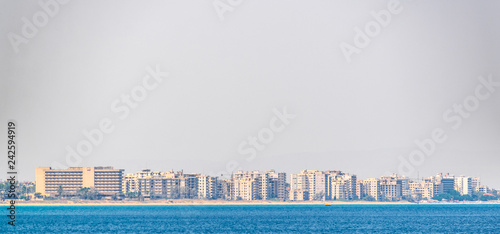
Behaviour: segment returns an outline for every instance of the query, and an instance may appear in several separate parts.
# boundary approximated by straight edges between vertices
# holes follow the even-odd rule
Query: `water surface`
[[[2,229],[8,228],[8,232],[29,233],[94,233],[98,232],[129,233],[175,233],[179,232],[202,233],[344,233],[479,233],[500,233],[500,205],[336,205],[328,207],[321,205],[176,205],[172,206],[47,206],[17,207],[18,214],[16,228],[10,228],[4,223]]]

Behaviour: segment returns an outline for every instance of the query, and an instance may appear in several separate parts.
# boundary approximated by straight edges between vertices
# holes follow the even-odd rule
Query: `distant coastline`
[[[405,201],[394,202],[358,201],[297,201],[291,202],[269,201],[235,201],[213,200],[161,200],[139,201],[122,201],[100,200],[94,201],[84,200],[76,201],[60,200],[58,201],[24,201],[16,202],[16,206],[102,206],[125,205],[141,206],[158,205],[323,205],[327,204],[332,206],[339,205],[417,205],[419,204]],[[491,204],[500,204],[498,201],[472,201],[468,202],[430,203],[418,203],[422,205],[447,205],[468,204],[472,205]],[[2,203],[1,206],[6,206],[8,203]]]

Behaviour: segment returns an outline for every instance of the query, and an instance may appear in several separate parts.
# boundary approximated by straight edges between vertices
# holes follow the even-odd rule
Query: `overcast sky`
[[[415,141],[431,138],[436,129],[441,129],[447,140],[435,144],[435,150],[418,163],[409,162],[414,169],[409,177],[430,176],[440,172],[481,177],[484,184],[500,189],[500,87],[483,85],[489,79],[500,83],[500,22],[498,18],[500,1],[405,1],[393,9],[386,1],[243,1],[239,5],[224,1],[77,1],[49,6],[49,15],[37,1],[2,1],[0,14],[0,118],[1,178],[6,174],[7,121],[12,119],[18,122],[18,162],[21,179],[34,180],[36,166],[68,165],[68,147],[75,149],[87,139],[82,132],[98,128],[100,121],[108,119],[113,128],[81,161],[72,163],[77,166],[112,166],[134,173],[143,168],[164,171],[172,169],[216,175],[235,165],[247,170],[276,170],[295,173],[303,169],[340,170],[356,174],[362,179],[401,171],[402,159],[409,160],[412,152],[419,149]],[[144,77],[148,76],[148,66],[169,74],[160,83],[147,79],[156,88],[146,91],[147,97],[134,108],[127,107],[121,97],[141,89]],[[342,48],[354,46],[367,25],[370,31],[369,42],[347,57]],[[254,148],[247,140],[249,136],[259,137],[259,131],[267,143]],[[473,106],[463,115],[453,111],[453,105]],[[295,118],[273,120],[284,108]],[[390,19],[381,14],[382,25],[371,12],[392,12]],[[269,138],[270,121],[281,128]],[[477,99],[476,90],[485,95],[481,100]]]

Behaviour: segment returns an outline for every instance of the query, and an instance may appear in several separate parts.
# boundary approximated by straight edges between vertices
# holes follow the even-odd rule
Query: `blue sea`
[[[9,233],[192,233],[500,233],[500,205],[334,205],[330,206],[316,205],[177,205],[173,206],[65,206],[17,207],[17,223],[15,227],[8,227],[5,215],[1,230],[5,230]]]

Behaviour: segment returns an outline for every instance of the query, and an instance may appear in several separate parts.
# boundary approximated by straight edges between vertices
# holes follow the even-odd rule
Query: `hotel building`
[[[44,196],[55,196],[57,195],[72,196],[76,195],[81,188],[95,188],[100,195],[110,196],[117,195],[122,195],[122,189],[123,169],[115,169],[112,167],[71,167],[67,169],[53,169],[49,167],[36,167],[36,192]]]

